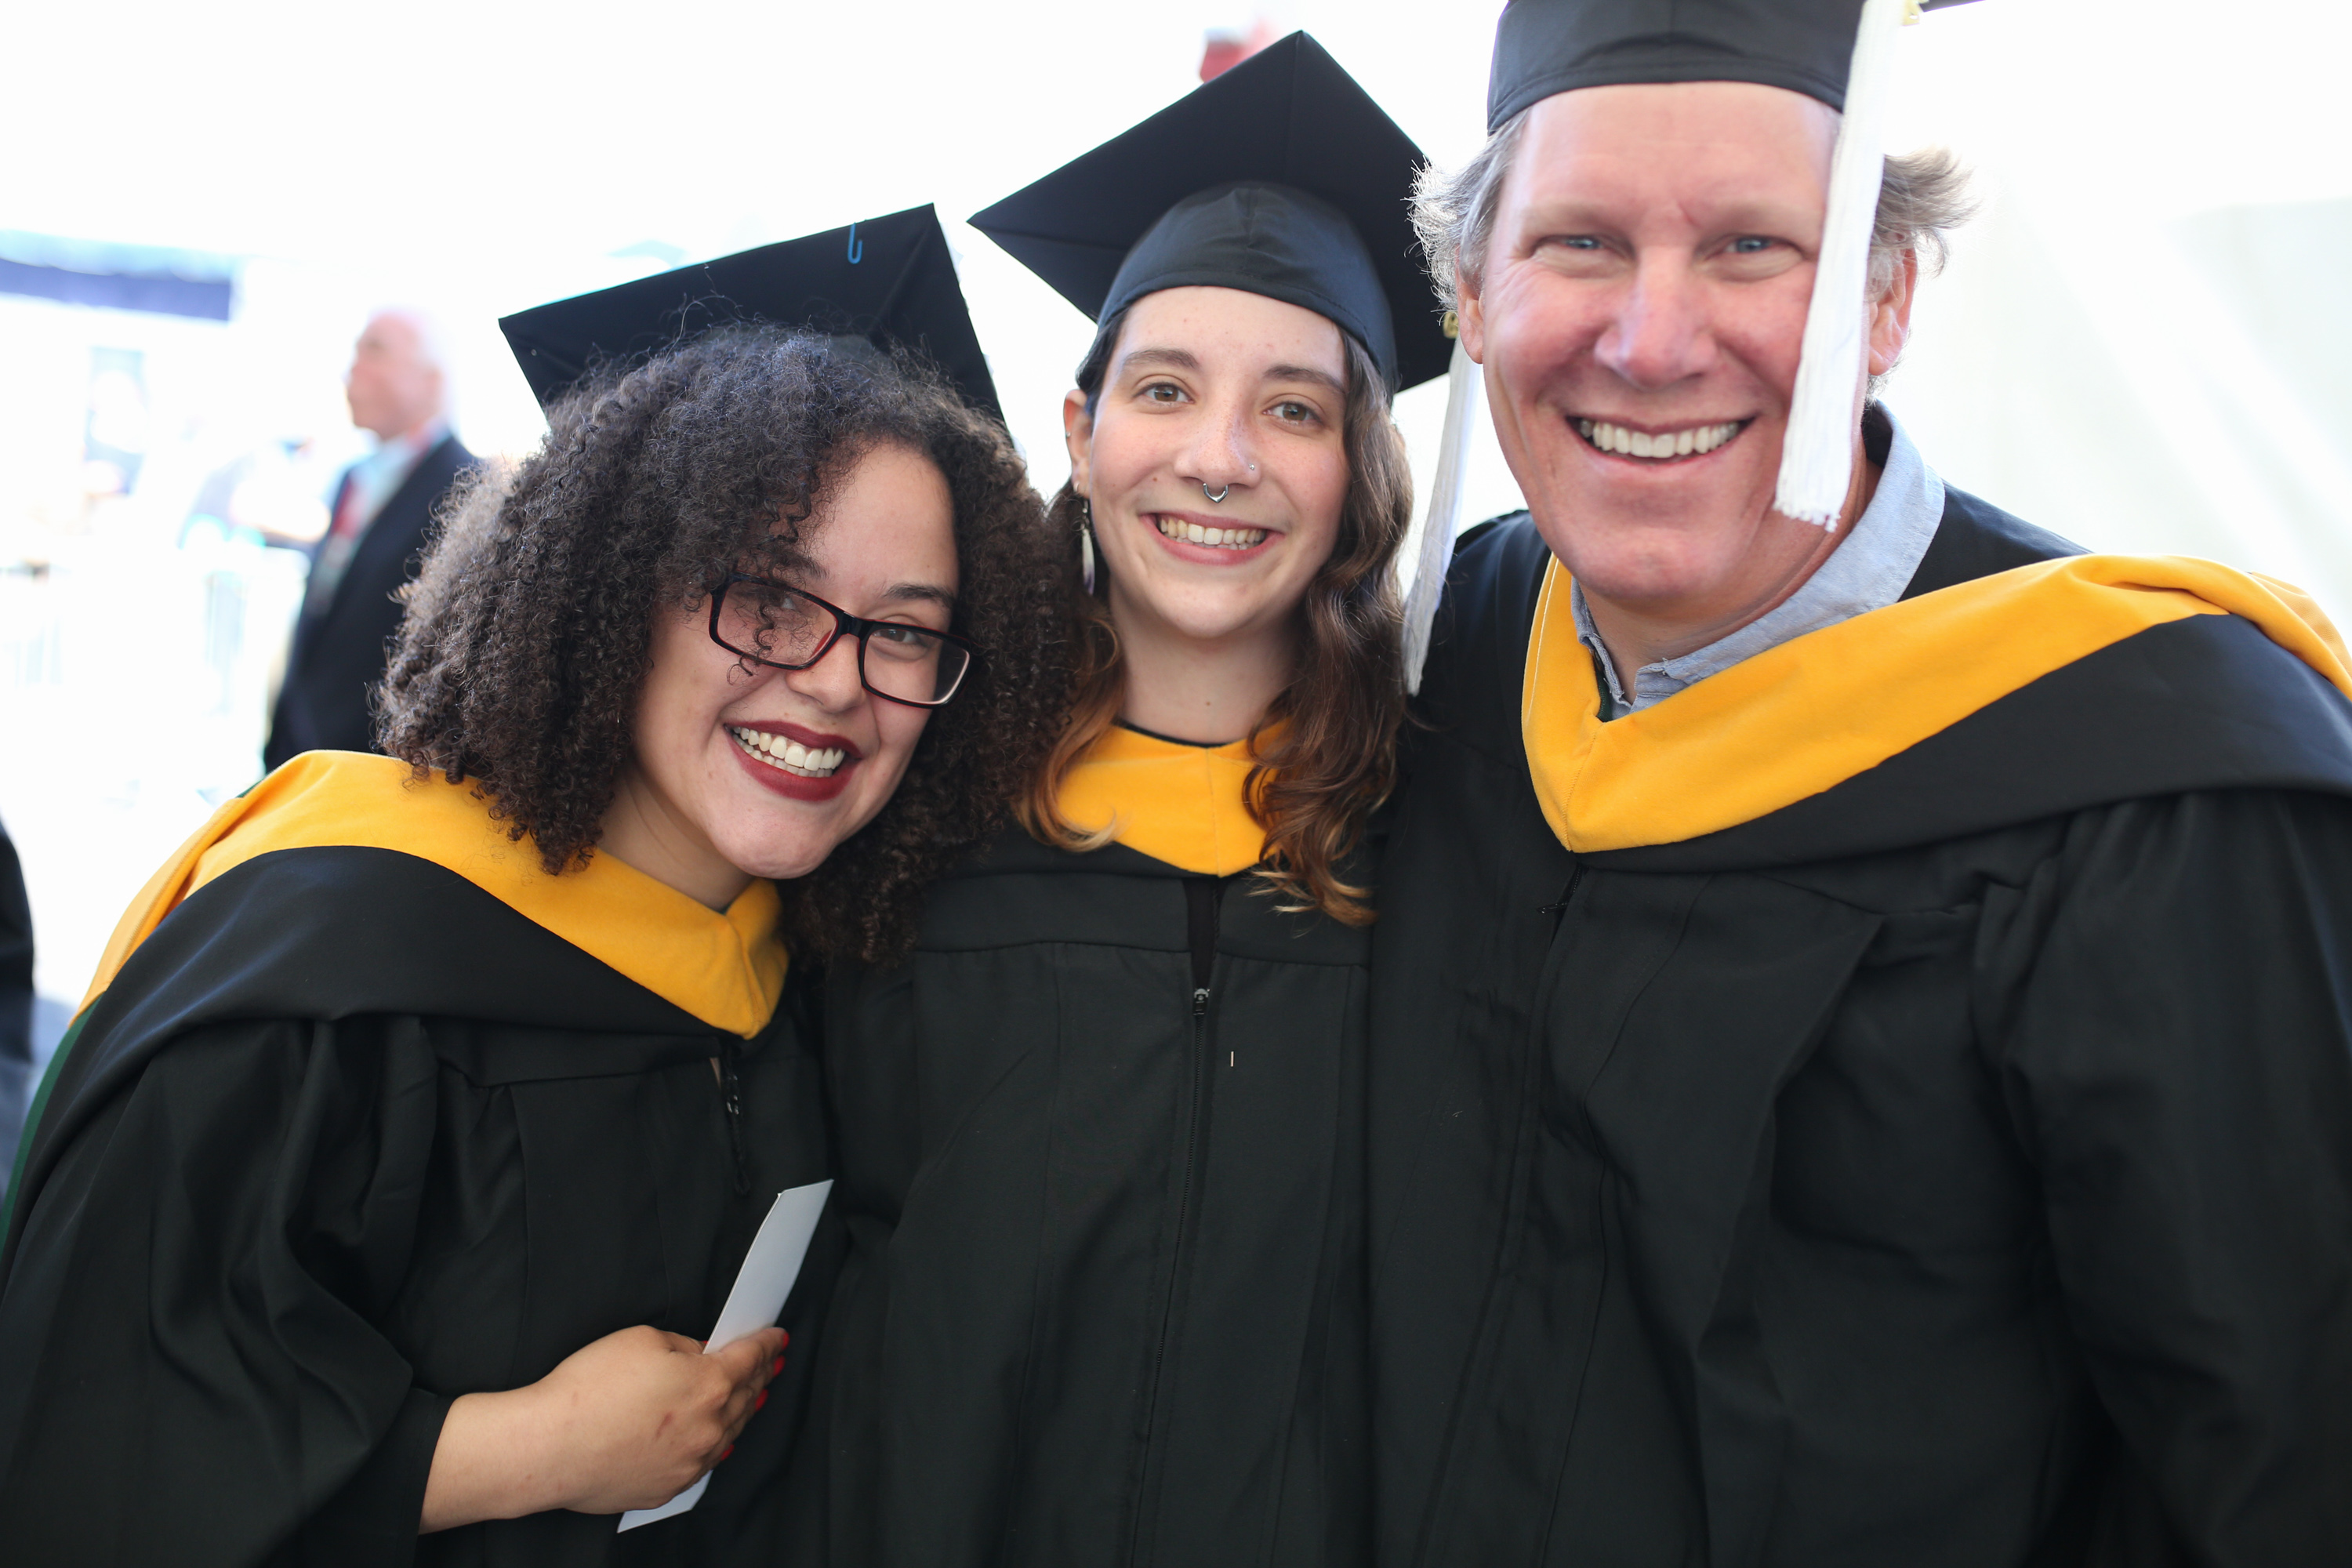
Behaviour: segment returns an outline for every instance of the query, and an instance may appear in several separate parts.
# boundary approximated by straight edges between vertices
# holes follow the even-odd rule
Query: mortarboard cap
[[[1217,285],[1262,294],[1323,314],[1364,344],[1393,393],[1444,373],[1451,349],[1417,252],[1409,208],[1421,151],[1312,37],[1298,32],[1276,42],[1133,128],[973,216],[971,221],[1097,322],[1150,291],[1180,286]]]
[[[624,361],[661,350],[722,322],[759,322],[914,348],[940,366],[971,404],[1002,421],[1000,406],[935,209],[925,205],[647,277],[503,317],[499,324],[541,404],[559,398],[597,361]]]
[[[1498,25],[1488,93],[1488,128],[1492,132],[1538,100],[1591,86],[1717,80],[1753,81],[1805,94],[1843,111],[1864,0],[1511,0]],[[1932,10],[1968,0],[1923,0],[1917,9]]]

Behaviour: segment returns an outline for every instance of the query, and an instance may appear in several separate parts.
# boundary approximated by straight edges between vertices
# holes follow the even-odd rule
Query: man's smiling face
[[[1733,623],[1771,602],[1831,542],[1821,531],[1770,510],[1814,275],[1838,117],[1811,98],[1756,84],[1711,82],[1597,88],[1557,95],[1532,107],[1503,190],[1481,277],[1461,280],[1465,346],[1483,363],[1499,440],[1548,544],[1591,594],[1652,615]]]

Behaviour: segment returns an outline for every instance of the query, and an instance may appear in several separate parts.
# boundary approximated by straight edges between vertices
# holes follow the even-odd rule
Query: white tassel
[[[1911,0],[1864,0],[1831,171],[1824,226],[1773,505],[1784,515],[1834,530],[1850,489],[1854,438],[1853,396],[1863,352],[1868,257],[1883,174],[1886,113],[1897,31],[1915,14]]]
[[[1410,694],[1418,692],[1445,574],[1450,565],[1453,542],[1459,527],[1468,447],[1476,425],[1483,384],[1479,368],[1456,339],[1449,368],[1447,406],[1430,497],[1422,522],[1415,568],[1404,607],[1403,648],[1405,688]]]

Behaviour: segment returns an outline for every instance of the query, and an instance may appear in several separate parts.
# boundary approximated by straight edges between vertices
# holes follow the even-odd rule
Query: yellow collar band
[[[2048,674],[2154,626],[2200,615],[2241,615],[2352,697],[2352,658],[2318,605],[2293,585],[2193,558],[2089,554],[2034,563],[1927,594],[1800,637],[1698,682],[1652,707],[1602,722],[1591,653],[1575,634],[1568,574],[1556,559],[1548,563],[1527,652],[1522,699],[1522,739],[1541,809],[1555,834],[1570,851],[1588,853],[1677,843],[1745,824],[1844,783]]]
[[[1247,740],[1215,747],[1192,746],[1115,725],[1092,745],[1065,778],[1056,800],[1066,819],[1090,832],[1110,827],[1114,840],[1148,856],[1196,875],[1232,876],[1257,865],[1264,853],[1264,830],[1247,808],[1243,786],[1254,764]]]
[[[437,775],[416,781],[407,763],[380,756],[323,751],[298,756],[215,814],[150,880],[118,924],[84,1005],[106,989],[132,951],[190,894],[236,867],[267,853],[309,847],[374,847],[412,855],[454,872],[540,926],[712,1027],[750,1038],[768,1025],[782,994],[787,959],[777,935],[782,903],[773,882],[759,878],[723,912],[715,911],[607,854],[594,854],[585,867],[551,877],[530,840],[512,841],[469,784],[452,785]]]

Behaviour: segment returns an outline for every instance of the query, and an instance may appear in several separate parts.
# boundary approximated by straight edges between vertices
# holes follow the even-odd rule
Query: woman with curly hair
[[[1393,564],[1412,503],[1390,392],[1439,372],[1451,352],[1412,263],[1406,215],[1416,150],[1311,39],[1296,36],[977,219],[1100,322],[1065,409],[1073,478],[1052,507],[1082,640],[1073,706],[1022,795],[1021,822],[934,888],[914,954],[901,964],[835,966],[824,1006],[850,1248],[820,1347],[812,1426],[792,1458],[785,1560],[870,1568],[950,1564],[1341,1563],[1365,1554],[1363,1073],[1368,939],[1367,819],[1388,790],[1402,697]],[[1329,146],[1328,163],[1284,148]]]
[[[547,443],[515,470],[479,475],[455,502],[414,593],[380,708],[384,756],[308,753],[226,806],[154,880],[126,919],[37,1115],[0,1266],[0,1540],[25,1563],[588,1563],[699,1562],[756,1514],[791,1413],[746,1426],[772,1394],[793,1402],[782,1329],[702,1349],[753,1229],[778,1191],[829,1173],[814,1043],[788,994],[787,960],[893,956],[927,879],[1001,821],[1012,786],[1059,724],[1059,654],[1037,503],[1006,434],[921,363],[807,333],[738,327],[597,375],[552,406]],[[693,1512],[623,1533],[611,1515],[663,1503],[726,1457],[740,1433],[750,1446]]]

